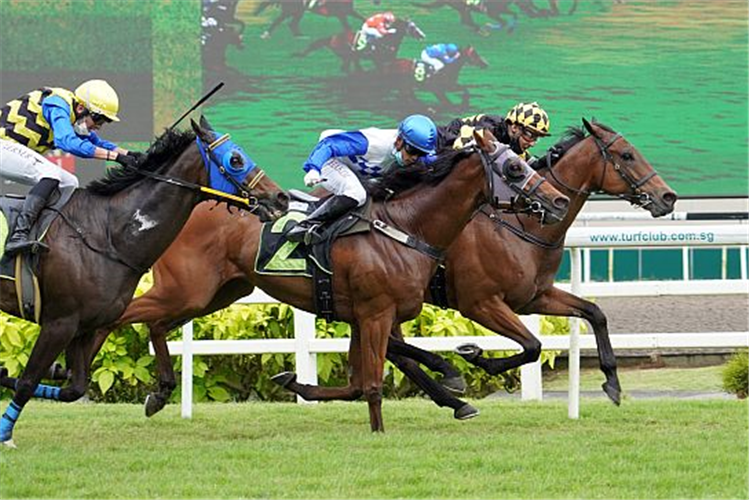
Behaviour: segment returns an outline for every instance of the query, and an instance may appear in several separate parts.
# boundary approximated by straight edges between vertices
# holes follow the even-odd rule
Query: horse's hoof
[[[271,34],[268,31],[264,31],[260,36],[261,39],[266,40],[270,38]]]
[[[466,390],[466,384],[462,376],[444,377],[440,382],[443,386],[451,392],[457,394],[464,394]]]
[[[144,403],[146,417],[150,417],[162,410],[166,404],[166,400],[154,394],[148,394]]]
[[[12,449],[17,449],[17,447],[13,440],[12,439],[8,439],[10,440],[2,441],[2,445],[5,447]]]
[[[288,387],[291,383],[296,382],[297,375],[293,372],[286,371],[278,374],[272,377],[271,376],[271,381],[283,387]]]
[[[621,390],[617,387],[615,387],[607,382],[605,382],[601,385],[603,390],[615,405],[620,406],[621,402]]]
[[[477,358],[484,352],[477,344],[470,343],[466,343],[456,347],[455,352],[469,362],[473,362]]]
[[[479,410],[467,403],[460,408],[454,411],[454,418],[461,420],[465,420],[473,418],[480,414]]]

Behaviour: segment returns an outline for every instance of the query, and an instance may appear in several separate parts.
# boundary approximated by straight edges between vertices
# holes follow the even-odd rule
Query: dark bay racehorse
[[[258,286],[279,300],[308,311],[315,311],[312,284],[308,278],[269,276],[255,273],[256,254],[262,225],[252,217],[238,218],[216,210],[210,211],[199,206],[175,241],[153,267],[154,285],[148,292],[134,300],[113,327],[131,323],[147,323],[156,354],[159,373],[159,391],[150,395],[146,405],[147,416],[163,407],[176,384],[165,338],[168,332],[192,319],[226,307]],[[377,232],[342,237],[332,246],[334,304],[338,319],[352,324],[351,352],[358,353],[348,358],[353,370],[350,385],[344,388],[304,388],[304,397],[357,399],[363,394],[369,403],[372,430],[383,430],[381,411],[382,371],[392,324],[412,318],[420,312],[427,284],[437,264],[434,256],[406,246]],[[489,194],[489,184],[523,186],[523,196],[542,204],[550,218],[560,218],[566,212],[567,198],[560,195],[523,163],[501,159],[506,148],[497,147],[491,138],[478,138],[479,148],[446,154],[433,168],[414,167],[401,169],[381,189],[389,187],[399,194],[386,202],[377,194],[370,217],[387,223],[414,237],[425,247],[441,253],[460,232],[478,206],[495,196]],[[287,377],[288,387],[295,388],[293,377]],[[108,331],[102,331],[100,337],[106,338]]]
[[[421,40],[425,38],[424,32],[417,26],[415,22],[404,19],[396,19],[391,27],[395,32],[387,35],[376,42],[372,42],[362,47],[360,39],[353,31],[348,30],[332,36],[319,39],[308,45],[303,51],[296,53],[294,57],[305,57],[313,52],[324,48],[328,48],[341,59],[341,70],[347,73],[352,70],[352,65],[356,71],[362,71],[361,60],[366,59],[372,60],[376,67],[380,68],[396,59],[401,45],[406,36]]]
[[[87,384],[90,354],[96,330],[116,320],[126,308],[141,277],[175,238],[198,202],[205,199],[205,185],[217,188],[236,183],[254,196],[250,207],[267,218],[285,209],[288,201],[285,194],[258,168],[252,168],[243,151],[224,136],[219,138],[204,119],[199,126],[193,122],[194,133],[168,131],[157,140],[139,166],[139,171],[114,169],[105,178],[75,192],[44,238],[51,250],[40,257],[38,271],[43,305],[40,321],[41,329],[23,373],[17,380],[4,377],[4,385],[15,389],[13,400],[0,421],[0,442],[13,447],[12,432],[21,410],[32,396],[72,402],[83,395]],[[64,388],[39,385],[40,381],[63,349],[72,368],[71,384]],[[3,279],[0,283],[0,309],[10,314],[20,316],[14,283]],[[219,175],[218,165],[230,166],[239,178]]]
[[[353,17],[360,21],[364,21],[364,17],[353,9],[353,0],[268,0],[260,3],[253,14],[257,16],[270,6],[277,6],[281,8],[281,13],[272,22],[260,38],[268,39],[274,30],[284,21],[289,20],[289,28],[294,36],[301,36],[302,34],[299,28],[300,21],[307,11],[327,17],[334,17],[338,19],[344,31],[350,30],[348,17]],[[379,0],[373,3],[379,4]]]
[[[459,107],[466,108],[470,105],[470,96],[468,90],[465,86],[458,84],[458,79],[460,72],[465,65],[475,66],[483,69],[488,67],[488,63],[473,46],[460,47],[460,56],[455,62],[448,64],[436,73],[431,73],[431,67],[419,59],[398,59],[384,66],[381,75],[387,81],[388,85],[400,92],[405,99],[416,100],[415,92],[420,90],[433,93],[443,107],[451,109],[455,107],[447,97],[447,92],[462,92],[462,100]]]
[[[621,389],[617,374],[615,357],[609,338],[606,317],[597,305],[554,286],[554,279],[563,258],[565,234],[591,194],[601,192],[622,198],[649,211],[653,217],[663,216],[673,211],[677,196],[636,148],[622,136],[603,124],[583,120],[585,130],[573,129],[554,149],[563,154],[557,164],[540,170],[557,189],[571,197],[571,207],[561,224],[543,227],[529,217],[501,215],[492,210],[483,210],[473,218],[450,248],[445,261],[447,305],[492,331],[516,341],[523,351],[507,358],[486,358],[481,356],[481,349],[474,345],[464,345],[457,351],[467,360],[495,375],[539,359],[542,344],[524,325],[515,313],[581,317],[591,324],[597,345],[600,367],[606,378],[602,388],[614,403],[619,404]],[[458,374],[437,355],[411,346],[401,345],[391,340],[391,348],[419,361],[433,370],[442,372],[454,389],[461,390]],[[450,395],[437,386],[419,384],[439,404],[450,399]],[[425,375],[418,368],[398,366],[418,383]],[[430,293],[426,300],[437,303]],[[403,338],[398,330],[394,335]]]

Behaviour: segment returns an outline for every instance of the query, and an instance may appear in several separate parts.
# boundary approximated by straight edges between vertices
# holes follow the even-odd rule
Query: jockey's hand
[[[307,173],[304,178],[304,182],[307,187],[312,187],[319,183],[323,181],[320,172],[314,169],[310,169]]]
[[[128,154],[118,154],[114,161],[118,163],[124,167],[136,167],[137,162],[135,158]]]
[[[141,163],[144,159],[146,155],[144,153],[137,151],[128,151],[127,155],[133,157],[137,163]]]

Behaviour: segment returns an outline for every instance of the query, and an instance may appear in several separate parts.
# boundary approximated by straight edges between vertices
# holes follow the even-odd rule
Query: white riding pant
[[[22,184],[32,186],[36,184],[43,178],[57,179],[61,188],[70,186],[79,187],[79,181],[74,175],[66,171],[40,154],[17,142],[0,139],[0,177]]]
[[[332,158],[322,165],[321,176],[325,180],[318,185],[335,195],[341,195],[349,197],[357,201],[357,206],[360,207],[366,202],[367,197],[367,193],[360,180],[354,172],[346,165],[334,158]]]
[[[426,63],[430,65],[434,68],[435,73],[439,72],[445,65],[443,61],[437,58],[430,57],[426,49],[421,52],[421,60]]]

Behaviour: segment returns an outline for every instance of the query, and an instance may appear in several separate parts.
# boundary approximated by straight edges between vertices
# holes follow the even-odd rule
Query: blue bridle
[[[218,135],[218,139],[207,145],[197,136],[196,141],[209,177],[209,187],[227,194],[243,196],[245,198],[249,197],[249,192],[259,181],[263,176],[261,172],[254,177],[250,186],[242,184],[247,175],[257,167],[256,163],[245,153],[243,149],[231,140],[229,134]]]

